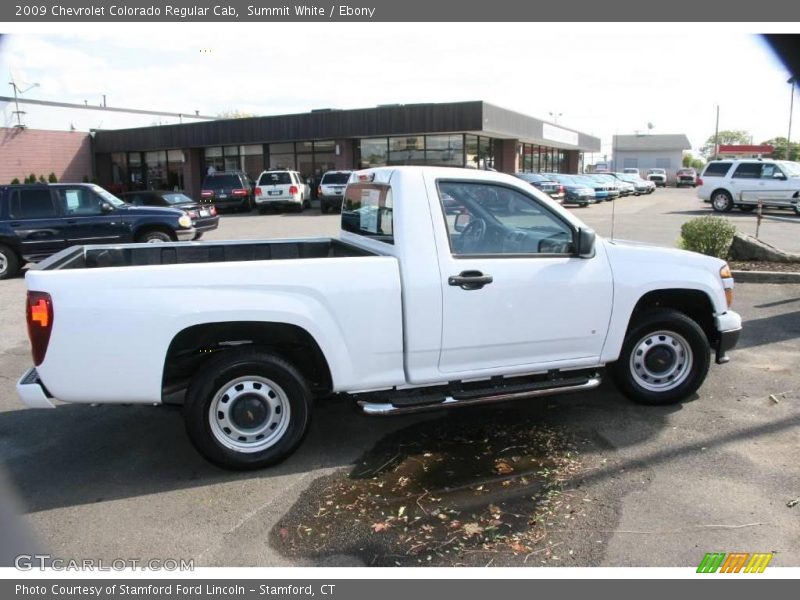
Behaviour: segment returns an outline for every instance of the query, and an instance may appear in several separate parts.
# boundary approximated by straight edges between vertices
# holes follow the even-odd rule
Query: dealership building
[[[496,170],[509,173],[534,171],[576,173],[582,169],[583,152],[600,152],[599,138],[480,101],[453,103],[389,105],[353,110],[323,109],[300,114],[244,118],[110,130],[95,130],[90,133],[93,171],[100,184],[113,191],[147,188],[156,189],[183,189],[198,198],[203,178],[209,171],[244,170],[254,181],[264,169],[296,169],[314,185],[325,171],[395,165],[433,165]]]

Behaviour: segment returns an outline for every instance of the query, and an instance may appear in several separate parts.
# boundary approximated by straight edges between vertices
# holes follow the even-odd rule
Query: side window
[[[141,204],[145,206],[161,206],[162,204],[157,196],[148,194],[143,197]]]
[[[762,164],[761,179],[774,179],[778,175],[784,175],[781,169],[776,164],[768,163]]]
[[[761,177],[762,165],[761,163],[740,163],[736,168],[731,178],[757,179]]]
[[[703,177],[724,177],[727,173],[730,168],[731,164],[730,162],[713,162],[708,165],[703,173]]]
[[[51,193],[49,189],[45,188],[43,189],[25,189],[14,191],[10,201],[9,214],[10,218],[16,219],[52,218],[60,215],[53,201]]]
[[[341,222],[342,230],[372,238],[390,244],[394,244],[393,231],[393,201],[390,186],[369,183],[352,185],[347,187],[343,201]]]
[[[123,198],[127,203],[137,206],[142,206],[142,199],[140,194],[134,194],[132,195],[128,195]]]
[[[574,253],[573,232],[569,225],[535,199],[515,189],[490,183],[470,182],[439,182],[439,193],[453,255],[483,255],[488,256],[530,254],[562,254],[569,255]]]
[[[101,198],[86,188],[68,188],[64,187],[58,189],[65,212],[69,215],[80,216],[96,216],[102,214],[102,206],[103,202]]]

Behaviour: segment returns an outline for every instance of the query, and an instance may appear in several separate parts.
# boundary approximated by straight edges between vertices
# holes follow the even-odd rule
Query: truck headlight
[[[184,214],[184,215],[180,216],[178,220],[178,223],[181,227],[186,228],[191,228],[192,226],[192,221],[190,217],[188,215]]]

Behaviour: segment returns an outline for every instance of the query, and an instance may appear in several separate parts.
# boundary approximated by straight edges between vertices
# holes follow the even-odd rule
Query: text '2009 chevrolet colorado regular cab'
[[[678,402],[696,391],[708,372],[712,348],[719,364],[738,339],[742,319],[730,309],[733,282],[727,266],[722,260],[682,251],[601,239],[570,213],[520,179],[497,173],[434,167],[387,167],[353,173],[345,194],[340,239],[319,239],[77,247],[61,252],[27,273],[29,330],[35,366],[17,383],[21,399],[32,407],[51,407],[53,399],[77,403],[182,403],[187,431],[196,448],[213,463],[230,468],[256,468],[277,462],[295,450],[308,426],[313,401],[337,392],[351,395],[367,414],[386,415],[585,390],[599,386],[601,367],[607,365],[621,390],[633,400],[651,405]]]

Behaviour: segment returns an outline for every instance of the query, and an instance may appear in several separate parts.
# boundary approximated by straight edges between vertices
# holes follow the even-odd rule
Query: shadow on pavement
[[[756,319],[746,320],[743,324],[742,334],[736,347],[737,350],[800,338],[800,310],[789,313],[783,313]]]

